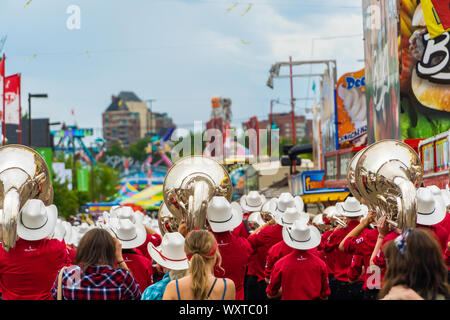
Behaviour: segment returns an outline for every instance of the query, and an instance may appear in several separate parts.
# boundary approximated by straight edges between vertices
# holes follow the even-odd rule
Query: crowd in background
[[[434,187],[418,188],[417,195],[417,227],[401,231],[384,216],[378,217],[367,206],[350,196],[315,217],[305,212],[305,206],[301,198],[284,192],[277,198],[267,199],[256,191],[251,191],[237,202],[230,203],[226,198],[217,196],[212,198],[207,207],[207,230],[188,230],[186,222],[179,223],[178,232],[169,232],[161,236],[159,229],[145,222],[148,216],[129,207],[118,206],[102,214],[92,226],[85,223],[75,227],[59,218],[55,205],[47,206],[39,199],[28,200],[19,213],[16,245],[7,251],[0,245],[0,292],[3,300],[205,300],[264,300],[268,299],[297,300],[423,299],[428,300],[449,299],[450,236],[449,191]]]

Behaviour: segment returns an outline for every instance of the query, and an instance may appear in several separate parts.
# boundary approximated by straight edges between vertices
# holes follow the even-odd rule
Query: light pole
[[[31,148],[32,144],[32,130],[31,111],[31,98],[48,98],[48,95],[46,94],[30,94],[29,92],[28,98],[28,102],[29,110],[28,114],[29,132],[29,145]]]
[[[267,81],[266,85],[272,89],[273,89],[273,78],[290,78],[291,100],[291,105],[292,109],[291,112],[292,140],[293,146],[297,145],[296,144],[295,139],[295,115],[294,111],[295,107],[295,100],[301,100],[293,98],[293,77],[313,77],[315,76],[322,77],[324,73],[320,74],[298,74],[294,75],[291,68],[295,65],[301,65],[324,64],[327,66],[328,70],[332,72],[331,76],[333,77],[335,84],[337,79],[336,70],[336,60],[321,60],[299,61],[292,61],[292,57],[289,57],[289,62],[278,62],[273,65],[269,71],[270,75]],[[289,75],[279,75],[279,73],[281,66],[289,66],[290,71]],[[296,164],[294,161],[294,173],[296,170]],[[308,98],[304,99],[308,101]]]

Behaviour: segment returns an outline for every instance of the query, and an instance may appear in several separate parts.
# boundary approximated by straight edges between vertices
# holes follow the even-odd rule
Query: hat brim
[[[356,217],[363,216],[368,214],[368,207],[364,205],[361,205],[361,209],[358,211],[346,211],[343,206],[342,204],[338,203],[336,204],[337,212],[337,213],[345,217]]]
[[[260,211],[266,201],[266,199],[264,195],[262,195],[260,196],[261,200],[261,204],[257,206],[252,206],[248,204],[247,203],[246,201],[247,195],[243,195],[240,199],[240,205],[242,209],[248,212],[253,212]]]
[[[222,232],[231,231],[237,227],[242,223],[243,215],[243,213],[241,207],[236,203],[231,203],[231,211],[232,215],[231,219],[225,222],[211,222],[208,218],[208,222],[213,232]]]
[[[282,234],[284,242],[290,247],[296,249],[302,250],[306,250],[311,249],[316,247],[320,244],[321,240],[321,236],[320,232],[316,227],[312,226],[307,226],[310,230],[310,239],[307,241],[301,242],[293,241],[291,238],[289,234],[289,228],[287,227],[283,227]]]
[[[162,249],[160,245],[160,247],[155,247],[150,241],[147,246],[147,249],[151,257],[155,262],[164,267],[173,270],[185,270],[189,269],[189,262],[187,258],[187,256],[185,260],[177,261],[173,261],[165,259],[161,256]]]
[[[283,222],[282,218],[283,214],[278,214],[274,216],[274,218],[276,223],[284,227],[291,227],[293,223],[293,222],[288,223],[284,222]],[[301,211],[300,213],[300,217],[297,219],[295,220],[300,220],[305,224],[309,223],[310,219],[309,215],[306,213]]]
[[[278,207],[278,199],[277,199],[270,204],[270,211],[273,213],[275,222],[283,227],[284,225],[281,220],[281,218],[284,213],[284,211],[280,211]],[[299,212],[303,212],[304,206],[303,202],[300,197],[295,197],[294,200],[295,207]]]
[[[124,249],[131,249],[136,248],[140,246],[145,243],[146,239],[146,231],[143,225],[137,225],[136,228],[136,236],[134,239],[130,240],[125,240],[118,238],[116,234],[115,237],[121,242],[123,250]]]
[[[417,214],[416,223],[422,225],[427,225],[429,226],[437,224],[444,220],[444,219],[446,215],[446,207],[444,202],[442,201],[443,202],[438,201],[438,205],[435,207],[435,211],[431,214],[422,214],[418,211]]]
[[[19,237],[25,240],[32,241],[40,240],[48,237],[54,233],[58,215],[57,207],[55,205],[51,205],[46,207],[47,215],[47,220],[45,224],[41,227],[37,229],[30,229],[22,224],[22,212],[20,212],[18,216],[17,229],[17,233]]]

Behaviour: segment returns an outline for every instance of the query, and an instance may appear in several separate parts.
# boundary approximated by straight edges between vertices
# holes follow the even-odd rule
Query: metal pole
[[[269,123],[269,158],[271,155],[271,149],[272,131],[272,123],[273,105],[273,100],[270,101],[270,106]]]
[[[29,133],[28,131],[29,143],[29,147],[33,146],[32,145],[32,136],[31,132],[32,128],[31,119],[31,96],[29,92],[28,99],[28,104],[29,108],[28,113],[28,127]]]
[[[22,120],[21,103],[21,74],[19,74],[19,125],[18,140],[19,144],[22,144]]]
[[[292,129],[292,142],[294,147],[296,144],[295,139],[296,141],[296,136],[295,129],[296,131],[295,122],[295,116],[294,109],[295,109],[294,105],[293,86],[293,80],[292,73],[293,75],[292,68],[292,58],[290,55],[289,59],[290,73],[290,78],[291,98],[291,108],[292,106],[291,115],[291,119],[292,125],[291,123]],[[295,160],[293,164],[294,170],[295,173],[296,171],[296,162]]]

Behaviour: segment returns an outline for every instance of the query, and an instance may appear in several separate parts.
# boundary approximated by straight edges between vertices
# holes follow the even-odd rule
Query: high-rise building
[[[134,92],[129,92],[123,91],[117,96],[112,96],[112,100],[111,103],[102,115],[103,129],[103,137],[106,141],[106,146],[110,147],[114,142],[118,142],[125,148],[137,140],[146,136],[149,132],[151,115],[146,103],[139,99]]]

